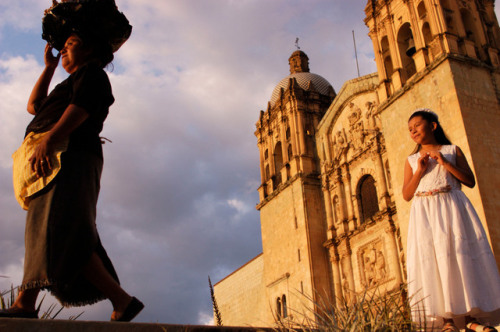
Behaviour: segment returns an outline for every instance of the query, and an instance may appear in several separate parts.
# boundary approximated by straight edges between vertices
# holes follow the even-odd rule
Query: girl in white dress
[[[496,263],[484,230],[475,210],[461,189],[461,183],[472,188],[475,184],[475,178],[461,149],[449,141],[439,123],[437,115],[429,109],[419,109],[411,115],[408,123],[411,138],[418,144],[414,152],[405,163],[403,194],[404,200],[412,201],[408,234],[407,266],[409,295],[415,321],[422,321],[424,314],[427,320],[443,319],[443,332],[459,331],[453,319],[464,316],[467,331],[497,331],[494,327],[481,325],[476,319],[480,317],[492,319],[491,313],[500,308],[500,277]]]

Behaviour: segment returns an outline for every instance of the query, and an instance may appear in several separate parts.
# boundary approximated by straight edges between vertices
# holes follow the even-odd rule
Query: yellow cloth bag
[[[29,159],[32,155],[36,147],[47,132],[37,134],[30,132],[24,140],[20,148],[12,155],[13,161],[13,183],[15,196],[18,202],[24,210],[28,209],[31,196],[39,191],[49,184],[54,179],[61,167],[61,154],[67,149],[68,141],[67,139],[55,145],[54,153],[51,157],[52,170],[50,170],[50,174],[44,177],[38,177],[36,172],[32,171]]]

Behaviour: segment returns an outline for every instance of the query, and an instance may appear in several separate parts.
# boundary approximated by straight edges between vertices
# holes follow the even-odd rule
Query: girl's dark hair
[[[425,109],[419,109],[412,114],[408,120],[409,121],[415,117],[420,116],[425,120],[430,123],[435,122],[436,124],[436,128],[434,131],[434,136],[437,142],[441,145],[451,145],[452,143],[448,138],[439,122],[438,118],[436,114],[430,110]],[[417,143],[417,145],[412,153],[413,154],[421,150],[421,145]]]

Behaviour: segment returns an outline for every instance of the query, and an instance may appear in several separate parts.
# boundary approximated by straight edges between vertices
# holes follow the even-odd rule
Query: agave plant
[[[412,313],[416,308],[411,308],[406,295],[406,288],[403,287],[399,290],[381,293],[379,289],[365,291],[359,294],[352,294],[349,300],[341,297],[333,303],[317,295],[317,300],[299,292],[299,296],[304,298],[306,305],[298,310],[293,308],[288,309],[293,313],[293,320],[275,319],[278,330],[316,332],[338,332],[342,331],[353,332],[402,332],[419,332],[432,331],[433,327],[427,327],[424,316],[418,323],[412,320]]]

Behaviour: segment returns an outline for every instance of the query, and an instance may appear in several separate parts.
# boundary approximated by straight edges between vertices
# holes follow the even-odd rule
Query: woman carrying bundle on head
[[[472,205],[461,189],[461,183],[471,188],[475,186],[475,178],[461,149],[450,142],[444,132],[435,113],[428,109],[418,109],[411,116],[408,123],[411,138],[418,144],[414,153],[407,158],[404,171],[403,198],[408,201],[413,200],[411,208],[408,235],[407,265],[409,294],[415,321],[431,320],[437,318],[444,320],[442,331],[447,332],[459,331],[454,320],[460,317],[465,318],[467,331],[476,331],[495,332],[496,328],[482,325],[476,318],[483,317],[500,308],[500,275],[483,227]]]
[[[95,224],[97,203],[103,160],[100,133],[114,99],[108,77],[103,69],[113,60],[113,54],[130,35],[131,27],[123,14],[119,13],[113,0],[94,1],[57,3],[47,11],[44,20],[44,38],[48,40],[44,55],[45,67],[33,89],[28,102],[28,112],[35,115],[27,128],[23,147],[15,153],[25,154],[27,172],[32,172],[29,182],[18,186],[23,189],[17,197],[22,206],[28,210],[25,235],[25,257],[24,276],[17,299],[9,309],[0,311],[0,317],[38,318],[35,308],[36,300],[41,289],[47,289],[65,306],[78,306],[92,304],[104,299],[110,299],[114,310],[111,316],[112,321],[131,321],[145,306],[121,288],[116,272],[101,243]],[[69,77],[55,87],[49,94],[48,89],[59,60]],[[61,51],[56,57],[52,54],[53,46]],[[120,17],[119,21],[112,23],[113,17]],[[102,13],[102,17],[96,17],[95,13]]]

